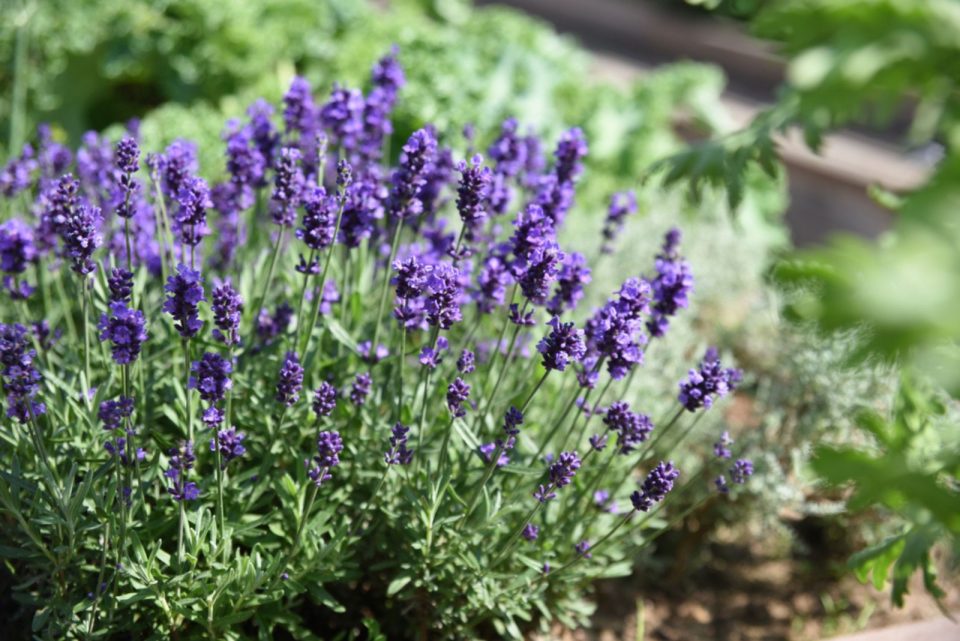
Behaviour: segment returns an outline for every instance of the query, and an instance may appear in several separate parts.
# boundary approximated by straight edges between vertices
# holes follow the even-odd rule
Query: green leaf
[[[408,575],[402,575],[389,582],[386,593],[388,597],[399,593],[412,579],[412,577]]]

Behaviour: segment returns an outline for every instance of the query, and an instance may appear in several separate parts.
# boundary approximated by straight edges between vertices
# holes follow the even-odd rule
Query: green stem
[[[193,444],[194,438],[193,419],[191,393],[189,383],[191,368],[191,351],[189,341],[185,339],[182,342],[184,357],[185,370],[184,377],[184,390],[186,406],[187,433],[189,442]]]
[[[263,305],[275,271],[276,265],[285,234],[286,227],[281,226],[276,238],[269,264],[267,275],[262,287],[257,303],[251,310],[253,315],[252,325],[255,327],[256,321]],[[255,329],[251,327],[251,333]]]
[[[572,445],[575,450],[582,441],[592,417],[595,415],[611,385],[613,379],[609,379],[602,389],[598,398],[590,412],[585,418],[583,423]],[[570,435],[575,430],[571,429],[560,448],[562,451],[566,446]]]
[[[488,397],[483,410],[479,413],[477,418],[474,422],[473,429],[474,433],[479,433],[482,429],[483,423],[493,404],[500,387],[504,379],[506,372],[509,368],[510,360],[522,325],[515,325],[508,348],[504,358],[503,366],[500,370],[494,386]],[[521,316],[526,311],[529,301],[525,301],[523,308],[519,311]],[[496,354],[499,350],[499,341],[495,346]],[[492,364],[493,359],[491,359],[491,368]]]
[[[89,393],[91,385],[90,348],[89,325],[89,304],[90,306],[87,277],[81,277],[82,301],[82,327],[84,343],[84,370],[85,376],[84,401],[88,408],[91,401]]]
[[[424,372],[421,378],[424,382],[417,440],[417,451],[418,455],[414,465],[415,472],[419,470],[419,463],[423,456],[423,441],[425,425],[425,419],[427,403],[429,392],[432,369],[427,366],[423,366]],[[438,325],[433,327],[432,334],[430,339],[431,349],[435,350],[440,329]]]
[[[309,269],[312,265],[316,255],[316,251],[312,248],[307,261],[308,271],[304,275],[304,282],[300,294],[297,312],[297,318],[296,331],[294,345],[299,347],[301,334],[303,331],[303,327],[304,319],[302,318],[306,293],[311,279]],[[317,294],[322,296],[322,291]]]
[[[403,226],[402,220],[397,222],[392,241],[389,258],[384,270],[383,282],[381,288],[377,312],[375,319],[375,329],[371,346],[371,350],[376,350],[381,329],[383,313],[385,307],[393,263],[397,253],[401,233]]]
[[[226,540],[223,500],[223,476],[222,457],[220,447],[219,432],[214,426],[213,430],[215,443],[215,455],[217,491],[217,512],[220,540],[225,555],[226,553]]]

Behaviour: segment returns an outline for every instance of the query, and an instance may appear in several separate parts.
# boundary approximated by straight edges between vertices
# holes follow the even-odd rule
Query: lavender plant
[[[226,123],[225,179],[211,185],[200,175],[194,146],[184,139],[148,155],[141,166],[135,127],[115,147],[93,134],[57,177],[25,165],[23,189],[5,201],[0,238],[3,271],[11,277],[0,330],[0,369],[5,400],[0,504],[7,564],[22,580],[14,591],[39,635],[51,638],[104,638],[120,635],[187,638],[249,638],[282,630],[296,637],[328,636],[364,625],[398,638],[521,636],[528,626],[585,621],[581,598],[592,580],[630,572],[629,558],[704,500],[734,496],[754,470],[745,453],[723,440],[723,456],[715,456],[713,440],[689,442],[693,425],[740,382],[740,373],[710,348],[688,374],[665,372],[675,389],[666,400],[636,396],[631,385],[651,342],[671,340],[670,324],[694,294],[694,267],[682,258],[680,231],[671,229],[647,273],[631,275],[593,311],[581,305],[592,279],[587,256],[562,248],[589,144],[580,128],[564,132],[549,160],[512,119],[491,135],[486,155],[468,151],[430,126],[412,132],[393,167],[385,143],[404,78],[394,50],[375,65],[366,89],[337,86],[326,100],[316,99],[306,79],[295,79],[276,118],[265,102],[254,103],[245,120]],[[595,255],[609,254],[631,204],[618,194]],[[670,408],[654,420],[648,407]],[[682,451],[689,468],[673,464]]]

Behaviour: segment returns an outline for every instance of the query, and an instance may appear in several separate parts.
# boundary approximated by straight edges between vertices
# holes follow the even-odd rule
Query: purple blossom
[[[131,137],[125,137],[117,143],[115,154],[116,166],[117,170],[115,180],[120,193],[119,202],[115,210],[118,217],[127,219],[132,218],[135,212],[133,204],[140,189],[140,185],[133,176],[139,170],[139,158],[140,152],[139,147],[135,139]]]
[[[201,242],[203,237],[210,233],[206,223],[206,210],[213,206],[208,186],[205,180],[194,176],[189,176],[184,178],[176,195],[176,199],[179,205],[174,222],[174,228],[183,244],[190,247],[195,247]]]
[[[143,343],[147,340],[146,321],[144,314],[139,310],[131,310],[123,302],[112,302],[109,307],[110,314],[102,314],[98,327],[101,332],[99,336],[100,340],[110,342],[113,360],[120,365],[129,365],[136,361],[140,353]]]
[[[553,330],[537,344],[537,350],[543,355],[543,365],[546,370],[564,371],[569,361],[577,362],[583,358],[586,350],[583,335],[583,331],[576,328],[574,323],[561,323],[558,317],[554,316],[547,323]]]
[[[510,240],[510,248],[514,258],[511,268],[514,274],[518,278],[525,272],[535,251],[550,242],[554,242],[555,234],[554,229],[550,221],[544,214],[542,207],[536,204],[530,203],[517,216],[513,223],[514,232]]]
[[[593,450],[599,451],[603,451],[607,445],[608,439],[607,434],[604,433],[600,434],[591,435],[588,440],[590,445]]]
[[[661,254],[656,257],[655,264],[657,275],[652,281],[653,297],[654,301],[651,318],[647,322],[647,327],[652,336],[662,337],[669,326],[669,318],[676,314],[679,309],[688,307],[689,302],[688,298],[693,289],[693,277],[689,263],[679,257],[678,248],[681,236],[679,229],[673,228],[666,234]]]
[[[607,409],[603,421],[608,429],[617,433],[617,444],[619,453],[623,455],[630,453],[639,444],[646,441],[653,430],[653,425],[651,420],[648,416],[631,411],[627,402],[615,402]]]
[[[470,391],[470,385],[465,382],[458,376],[448,387],[446,395],[447,405],[449,410],[453,416],[459,418],[465,415],[466,411],[463,405],[469,397]]]
[[[320,385],[314,392],[314,398],[312,406],[313,410],[318,418],[330,416],[336,407],[338,395],[338,391],[329,381],[323,381]]]
[[[304,210],[301,227],[296,230],[296,237],[303,241],[306,246],[313,250],[319,250],[329,247],[333,242],[338,205],[336,197],[328,196],[323,187],[314,186],[310,189],[303,202]]]
[[[690,369],[686,380],[680,382],[678,400],[688,411],[693,412],[700,408],[709,409],[716,399],[724,396],[733,390],[742,377],[740,370],[733,368],[722,369],[717,349],[711,346],[707,350],[698,370]]]
[[[564,257],[563,253],[555,242],[550,241],[536,248],[528,255],[526,268],[518,278],[518,282],[523,295],[534,304],[545,304],[551,285],[558,277]]]
[[[155,172],[159,172],[162,182],[162,188],[167,197],[174,197],[179,193],[181,186],[187,177],[194,175],[198,169],[197,158],[197,149],[195,143],[185,140],[174,140],[161,155],[148,158],[148,163]]]
[[[317,109],[311,94],[311,87],[308,81],[300,76],[296,76],[292,81],[290,86],[283,98],[284,106],[283,118],[287,136],[292,140],[298,139],[302,141],[311,138],[315,129],[317,116]]]
[[[400,221],[418,215],[424,211],[423,203],[418,197],[424,186],[436,153],[437,143],[434,135],[430,129],[424,128],[414,132],[403,147],[398,167],[391,178],[392,187],[387,204],[387,211],[391,221]]]
[[[65,212],[65,217],[59,230],[66,256],[70,258],[72,270],[82,276],[92,273],[96,268],[96,264],[91,258],[93,253],[102,243],[102,238],[98,231],[101,220],[101,209],[81,203]]]
[[[534,310],[530,310],[529,312],[521,313],[520,306],[516,303],[512,303],[509,308],[508,320],[515,325],[530,327],[536,325],[536,321],[534,318]]]
[[[412,255],[403,260],[398,260],[393,263],[395,274],[391,280],[391,284],[395,285],[397,297],[401,299],[411,299],[419,297],[426,287],[431,270],[431,266],[423,263],[418,255]]]
[[[348,152],[354,151],[358,145],[358,140],[364,129],[364,112],[366,105],[363,95],[359,90],[351,90],[335,84],[330,97],[320,110],[320,118],[323,125],[331,135],[333,143]]]
[[[354,182],[346,189],[341,222],[340,236],[338,240],[349,248],[358,247],[363,241],[371,236],[377,221],[383,216],[383,207],[382,202],[385,197],[383,188],[377,183],[376,179],[370,176],[364,176]]]
[[[539,527],[531,523],[527,523],[524,527],[522,531],[522,535],[524,539],[530,542],[534,541],[538,538],[539,532]]]
[[[359,407],[365,404],[365,402],[371,391],[372,378],[369,372],[365,373],[357,374],[351,388],[350,399],[354,405]]]
[[[384,139],[392,133],[390,114],[395,104],[399,90],[405,83],[404,72],[397,59],[397,47],[393,46],[388,54],[376,62],[371,71],[371,79],[372,87],[365,101],[363,113],[363,130],[359,151],[367,160],[374,161],[380,158]]]
[[[493,142],[488,149],[488,155],[495,163],[496,172],[511,178],[517,176],[524,167],[527,156],[527,147],[525,143],[518,135],[518,124],[515,118],[508,118],[502,123],[499,136]]]
[[[343,451],[343,442],[339,433],[335,431],[323,431],[318,434],[317,443],[317,455],[313,457],[311,467],[311,461],[305,461],[308,476],[318,488],[325,481],[333,477],[328,471],[340,464],[339,454]]]
[[[169,468],[163,473],[169,480],[171,485],[167,489],[173,499],[180,502],[196,500],[200,494],[199,489],[195,483],[187,480],[187,475],[192,468],[196,460],[192,441],[181,441],[179,447],[172,448],[169,453]]]
[[[486,206],[492,178],[492,172],[489,167],[483,167],[483,156],[477,153],[469,163],[462,161],[456,165],[456,169],[461,175],[457,191],[458,195],[456,203],[460,218],[468,233],[467,239],[473,240],[479,232],[487,217]]]
[[[719,439],[714,445],[714,453],[717,458],[722,459],[728,459],[732,457],[732,453],[729,448],[734,442],[728,431],[724,431],[721,435]]]
[[[581,463],[580,459],[576,452],[561,452],[559,456],[549,467],[549,485],[545,487],[542,484],[535,493],[534,491],[534,496],[539,502],[544,503],[556,497],[555,489],[563,487],[571,483],[577,471],[580,467]]]
[[[300,198],[304,182],[304,177],[300,167],[301,153],[296,147],[285,147],[281,149],[274,176],[274,188],[271,196],[270,210],[274,223],[282,227],[292,227],[296,220],[296,210],[300,203]]]
[[[131,298],[133,286],[133,273],[122,268],[117,267],[112,269],[109,274],[107,279],[110,301],[118,303],[128,303]]]
[[[577,556],[587,559],[592,558],[592,554],[589,551],[591,545],[588,540],[583,540],[575,544],[574,549]]]
[[[611,198],[607,216],[602,232],[603,237],[602,252],[608,254],[613,253],[613,242],[623,229],[625,218],[637,211],[638,206],[635,191],[627,191],[614,193]]]
[[[34,365],[36,354],[35,350],[29,348],[28,330],[20,324],[7,325],[0,323],[0,377],[7,402],[7,416],[25,425],[33,418],[46,413],[45,404],[34,400],[39,392],[44,378]]]
[[[240,126],[237,121],[229,121],[224,136],[226,143],[226,169],[230,176],[229,184],[234,207],[238,210],[246,210],[254,204],[254,189],[263,185],[268,162],[256,142],[253,126]]]
[[[511,406],[506,412],[504,418],[503,430],[507,437],[516,437],[519,433],[519,426],[524,423],[524,413],[514,406]]]
[[[177,268],[177,274],[170,276],[164,288],[168,295],[163,305],[163,311],[173,316],[176,329],[184,339],[188,339],[196,335],[204,324],[198,317],[198,303],[206,300],[203,288],[203,279],[198,271],[193,270],[181,263]]]
[[[385,453],[384,458],[387,465],[407,465],[412,462],[414,451],[407,447],[410,428],[398,422],[393,426],[390,441],[390,449]]]
[[[106,400],[101,402],[98,411],[98,418],[103,424],[103,429],[107,431],[113,431],[122,427],[123,422],[131,417],[134,410],[134,399],[126,396],[121,396],[114,400]]]
[[[496,468],[500,468],[509,464],[510,460],[506,450],[511,448],[507,448],[504,442],[497,440],[498,441],[483,444],[479,446],[478,450],[481,457],[487,464],[490,464],[495,453],[499,448],[500,452],[497,458]]]
[[[208,403],[214,404],[224,400],[228,391],[232,388],[232,382],[230,378],[232,371],[232,365],[230,361],[215,353],[205,352],[198,361],[194,361],[191,365],[191,375],[188,380],[188,388],[197,390],[201,398]]]
[[[474,298],[480,311],[484,313],[489,313],[504,304],[507,286],[513,281],[505,257],[496,249],[485,258],[481,268],[478,273]]]
[[[554,155],[556,163],[555,174],[560,182],[568,182],[576,180],[583,171],[582,161],[589,151],[583,131],[576,126],[564,132],[559,139]]]
[[[0,270],[12,274],[19,274],[25,271],[28,264],[35,261],[38,254],[34,239],[34,234],[31,227],[19,219],[9,219],[0,226]]]
[[[463,349],[456,363],[458,371],[461,375],[466,375],[472,373],[475,369],[475,353],[468,349]]]
[[[455,323],[462,319],[460,305],[461,287],[459,270],[445,263],[438,263],[430,273],[427,283],[427,297],[425,305],[426,318],[429,324],[444,329],[448,329]]]
[[[38,167],[33,147],[25,143],[19,156],[10,160],[0,173],[0,193],[10,198],[29,188],[33,182],[33,175]]]
[[[264,168],[273,166],[276,153],[276,149],[279,144],[280,135],[276,130],[271,119],[274,111],[273,106],[263,99],[258,99],[247,108],[247,115],[250,120],[250,131],[252,142],[259,152],[264,163]],[[265,185],[265,170],[255,186],[260,187]]]
[[[739,484],[744,484],[749,477],[753,475],[754,469],[752,461],[745,459],[738,459],[729,470],[733,482]]]
[[[370,340],[361,342],[358,346],[358,353],[365,362],[375,364],[385,359],[389,356],[389,349],[383,343],[378,343],[375,350]]]
[[[276,401],[288,407],[295,404],[299,399],[299,393],[302,387],[304,374],[299,358],[296,352],[292,351],[288,351],[285,356],[279,372],[276,390]]]
[[[665,462],[661,461],[648,475],[642,484],[640,490],[633,492],[630,498],[635,510],[639,511],[648,512],[654,504],[661,502],[673,488],[674,482],[680,474],[672,462]]]
[[[615,380],[622,379],[633,366],[642,363],[643,353],[641,346],[646,343],[647,337],[642,333],[640,317],[647,306],[649,287],[642,279],[631,278],[624,282],[616,298],[608,301],[586,322],[585,331],[589,356],[606,359],[608,371]]]
[[[243,442],[246,436],[244,432],[238,432],[234,426],[217,431],[217,437],[210,440],[210,451],[213,452],[217,451],[219,441],[219,450],[221,461],[220,465],[224,470],[229,462],[243,455],[246,451]]]
[[[442,361],[442,352],[448,349],[449,344],[447,339],[443,336],[439,336],[436,341],[435,347],[424,346],[421,350],[419,357],[419,362],[424,366],[432,370],[436,368]]]
[[[717,491],[723,494],[728,494],[730,489],[725,476],[721,474],[715,478],[714,483]]]
[[[591,270],[587,265],[585,257],[581,253],[574,252],[565,255],[557,279],[557,285],[554,295],[548,302],[546,306],[546,310],[557,317],[567,311],[573,311],[583,296],[583,289],[585,285],[591,282]]]
[[[240,341],[239,329],[243,307],[243,302],[241,296],[232,286],[230,282],[225,282],[214,288],[212,295],[212,302],[211,306],[216,327],[212,333],[215,339],[229,346],[238,345]]]
[[[255,331],[262,342],[268,344],[283,333],[287,332],[293,319],[294,309],[285,301],[277,305],[272,316],[266,308],[261,310],[257,318]]]

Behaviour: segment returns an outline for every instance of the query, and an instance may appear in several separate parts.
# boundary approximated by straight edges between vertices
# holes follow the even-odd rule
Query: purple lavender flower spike
[[[583,540],[575,544],[574,548],[577,556],[587,559],[592,558],[592,554],[589,551],[591,545],[589,540]]]
[[[293,351],[288,351],[280,368],[277,385],[276,400],[280,403],[288,407],[294,405],[299,399],[299,393],[302,387],[304,372],[299,360],[297,353]]]
[[[34,233],[31,227],[19,219],[10,219],[0,225],[0,271],[10,274],[22,274],[27,268],[28,264],[33,262],[37,259],[38,253],[34,240]]]
[[[460,270],[445,263],[436,264],[428,277],[427,288],[428,293],[425,307],[426,317],[429,324],[444,329],[448,329],[455,323],[462,319],[460,304],[461,291]]]
[[[528,255],[526,268],[518,278],[518,282],[523,295],[534,304],[544,304],[547,300],[550,287],[559,274],[564,256],[556,242],[550,241],[536,248]]]
[[[480,312],[488,314],[505,303],[505,296],[508,285],[512,282],[512,275],[510,271],[502,247],[497,247],[492,250],[485,259],[477,276],[477,284],[475,289],[474,298]]]
[[[258,151],[264,163],[264,168],[273,166],[276,154],[276,150],[279,144],[280,136],[276,130],[271,119],[274,111],[273,106],[263,99],[258,99],[249,106],[246,113],[250,121],[249,126],[253,144]],[[265,170],[255,185],[257,188],[265,186]]]
[[[521,326],[530,327],[536,325],[536,321],[534,318],[534,310],[531,310],[525,313],[521,313],[520,306],[516,303],[512,303],[509,308],[508,318],[511,323]]]
[[[323,381],[320,385],[314,392],[314,398],[312,406],[313,410],[318,417],[325,417],[330,416],[336,407],[338,395],[338,390],[329,381]]]
[[[483,166],[483,156],[477,153],[469,163],[462,161],[456,165],[456,169],[461,175],[457,191],[458,195],[456,203],[461,220],[466,229],[468,240],[473,240],[481,231],[487,216],[486,208],[492,177],[492,172],[489,167]]]
[[[144,314],[139,310],[131,310],[123,302],[112,302],[110,306],[110,314],[103,314],[98,324],[100,331],[100,340],[110,342],[113,360],[120,365],[126,365],[134,363],[139,356],[143,343],[147,340],[146,321]]]
[[[745,459],[738,459],[729,470],[733,482],[739,484],[744,484],[749,477],[753,475],[754,469],[752,461]]]
[[[132,416],[134,409],[134,399],[129,397],[121,396],[114,400],[106,400],[101,402],[98,411],[98,418],[103,424],[104,431],[113,431],[121,428],[124,420]]]
[[[657,503],[661,502],[673,488],[674,482],[680,475],[679,471],[674,466],[672,462],[661,462],[648,474],[639,491],[634,491],[630,498],[635,510],[647,512]]]
[[[564,132],[559,139],[554,155],[556,161],[555,174],[560,182],[570,182],[576,180],[582,172],[583,168],[581,160],[588,154],[588,148],[583,131],[577,126]]]
[[[318,434],[317,445],[317,455],[313,457],[311,467],[311,461],[305,461],[308,477],[319,487],[333,476],[328,472],[340,463],[339,455],[343,449],[343,442],[339,433],[335,431],[323,431]]]
[[[232,426],[226,429],[219,430],[217,434],[217,439],[210,439],[210,451],[217,451],[217,441],[219,441],[219,448],[221,460],[221,468],[224,470],[231,461],[243,455],[246,451],[243,442],[246,436],[245,433],[237,431],[235,427]]]
[[[275,170],[274,185],[270,203],[270,210],[274,223],[282,227],[292,227],[296,221],[296,210],[299,205],[304,182],[304,177],[300,165],[302,154],[296,147],[283,147],[281,151]]]
[[[543,355],[543,365],[546,370],[564,371],[569,362],[577,362],[584,357],[586,349],[583,336],[583,331],[576,328],[574,323],[561,323],[558,317],[554,316],[547,323],[553,330],[537,344],[537,350]]]
[[[466,375],[472,373],[475,369],[475,353],[468,349],[463,349],[459,357],[456,364],[458,371],[461,375]]]
[[[565,312],[574,310],[583,296],[584,285],[591,283],[591,270],[587,266],[585,257],[581,253],[574,252],[565,255],[557,279],[557,284],[554,296],[547,302],[546,310],[557,317]]]
[[[98,231],[101,221],[100,209],[82,203],[65,212],[65,217],[59,229],[65,252],[71,263],[71,269],[78,274],[85,276],[93,272],[96,268],[96,264],[91,258],[93,253],[102,243],[102,238]]]
[[[495,163],[497,172],[511,178],[517,176],[524,168],[527,157],[527,146],[518,134],[518,124],[515,118],[508,118],[502,123],[500,133],[488,149],[488,155]]]
[[[139,168],[139,158],[140,152],[139,147],[135,139],[131,137],[125,137],[117,143],[115,155],[117,172],[115,180],[120,193],[119,202],[114,212],[121,218],[129,219],[133,217],[135,210],[133,205],[140,187],[134,176]]]
[[[254,204],[254,190],[263,185],[265,174],[268,164],[256,142],[253,126],[241,126],[234,120],[228,122],[224,137],[226,144],[226,167],[230,177],[229,183],[233,198],[233,204],[237,210],[246,210]]]
[[[284,105],[283,119],[287,136],[290,140],[297,140],[304,141],[313,137],[317,118],[317,109],[311,94],[311,86],[305,78],[297,75],[293,80],[283,99]]]
[[[729,448],[734,442],[728,431],[724,431],[721,435],[719,439],[714,445],[714,453],[717,458],[722,459],[728,459],[732,457],[732,453]]]
[[[18,157],[11,159],[5,167],[0,172],[0,193],[10,198],[29,188],[33,183],[33,175],[39,165],[36,159],[33,147],[29,144],[24,144]]]
[[[328,195],[323,187],[314,186],[309,191],[303,202],[304,210],[301,227],[296,230],[296,237],[303,241],[306,246],[313,250],[323,250],[333,243],[338,203],[336,198]]]
[[[743,376],[739,369],[731,368],[722,368],[717,350],[711,346],[706,352],[698,370],[690,369],[687,379],[679,384],[680,390],[678,399],[687,411],[694,412],[700,408],[709,409],[716,399],[724,396],[734,390],[737,384]]]
[[[350,399],[355,406],[359,407],[365,404],[366,400],[369,395],[371,390],[372,380],[370,373],[369,372],[356,375],[354,382],[351,388]]]
[[[195,483],[187,480],[187,474],[192,469],[196,459],[192,441],[181,441],[179,446],[171,449],[169,453],[169,467],[163,474],[170,480],[170,485],[167,490],[174,500],[180,502],[197,500],[200,494],[199,489]]]
[[[463,417],[466,413],[466,409],[462,406],[469,399],[470,389],[470,385],[466,383],[458,376],[448,387],[446,397],[448,408],[453,416],[457,418]]]
[[[607,410],[603,420],[608,429],[617,433],[617,442],[618,452],[623,455],[630,453],[638,445],[648,439],[653,430],[653,424],[648,416],[631,411],[627,402],[614,402]]]
[[[390,449],[385,453],[384,458],[387,465],[407,465],[411,463],[413,459],[414,451],[408,448],[408,443],[410,428],[398,422],[393,426],[390,441]]]
[[[206,300],[203,288],[203,280],[199,272],[191,269],[183,264],[179,264],[175,275],[170,276],[164,288],[168,295],[163,305],[163,311],[173,316],[175,328],[185,340],[191,338],[199,332],[203,324],[199,317],[198,303]]]
[[[125,304],[129,302],[132,294],[133,282],[133,273],[118,267],[112,269],[107,278],[110,300],[112,302]]]
[[[232,371],[232,365],[230,361],[215,353],[205,352],[198,361],[194,361],[191,365],[191,375],[188,380],[188,387],[197,390],[202,400],[214,404],[224,400],[228,391],[232,388],[232,382],[230,378]]]
[[[208,186],[205,180],[194,176],[187,176],[182,181],[179,190],[175,195],[179,206],[174,219],[174,230],[178,233],[180,242],[185,246],[196,247],[209,232],[206,220],[206,211],[213,206]]]
[[[437,145],[435,137],[430,129],[424,128],[414,132],[402,149],[399,166],[391,178],[392,187],[386,206],[388,215],[391,221],[401,221],[420,214],[424,209],[423,203],[418,197],[427,180],[428,175],[436,153]]]
[[[608,441],[608,437],[607,434],[597,434],[595,435],[591,435],[588,440],[591,446],[591,448],[597,451],[601,451],[605,449]]]
[[[688,307],[689,296],[693,289],[693,276],[688,262],[680,258],[678,248],[681,237],[680,231],[674,227],[666,234],[661,254],[656,257],[655,264],[657,274],[652,283],[654,302],[651,318],[647,322],[647,327],[652,336],[662,337],[669,326],[669,318],[676,314],[679,309]]]
[[[614,193],[611,198],[607,216],[602,232],[603,240],[601,251],[606,254],[614,253],[613,243],[622,230],[626,217],[636,212],[638,207],[636,196],[633,190]]]
[[[424,366],[432,370],[436,368],[442,361],[442,352],[448,348],[449,343],[445,337],[439,336],[437,339],[435,348],[428,346],[424,346],[421,350],[419,357],[419,362]]]
[[[33,418],[47,413],[44,403],[34,400],[39,393],[43,377],[33,364],[37,353],[29,347],[28,329],[19,324],[5,325],[0,322],[0,378],[7,403],[6,415],[22,424],[30,422]]]
[[[510,460],[506,450],[505,444],[499,440],[483,444],[479,446],[478,451],[481,457],[485,463],[490,464],[493,456],[499,447],[501,450],[497,460],[496,467],[501,468],[509,464]]]
[[[519,433],[519,426],[524,423],[524,415],[520,410],[513,406],[512,406],[505,412],[503,430],[508,437],[516,437]]]
[[[366,105],[363,95],[360,91],[348,89],[335,84],[329,99],[320,110],[320,119],[324,127],[331,135],[332,142],[348,154],[357,149],[364,126],[364,112]]]
[[[523,538],[528,541],[531,542],[535,541],[538,537],[539,533],[539,527],[528,522],[524,527],[522,533]]]
[[[380,343],[374,348],[371,341],[363,341],[358,346],[358,353],[365,362],[375,364],[385,359],[389,356],[389,350],[384,344]]]
[[[718,492],[722,494],[728,494],[730,489],[725,476],[721,474],[714,479],[714,484]]]
[[[388,54],[375,63],[371,71],[371,88],[365,101],[363,112],[363,130],[358,151],[363,158],[370,162],[378,161],[382,154],[383,142],[393,131],[390,114],[396,102],[398,93],[405,83],[404,72],[397,59],[398,48],[394,46]]]
[[[555,498],[556,494],[553,490],[563,487],[571,483],[575,475],[581,464],[580,459],[576,452],[561,452],[559,456],[550,466],[549,471],[549,478],[550,482],[548,486],[541,485],[534,494],[534,498],[543,503]]]
[[[212,309],[216,328],[212,333],[215,339],[229,346],[239,345],[240,341],[239,327],[243,308],[243,301],[239,294],[229,282],[224,282],[215,288],[212,293]]]

